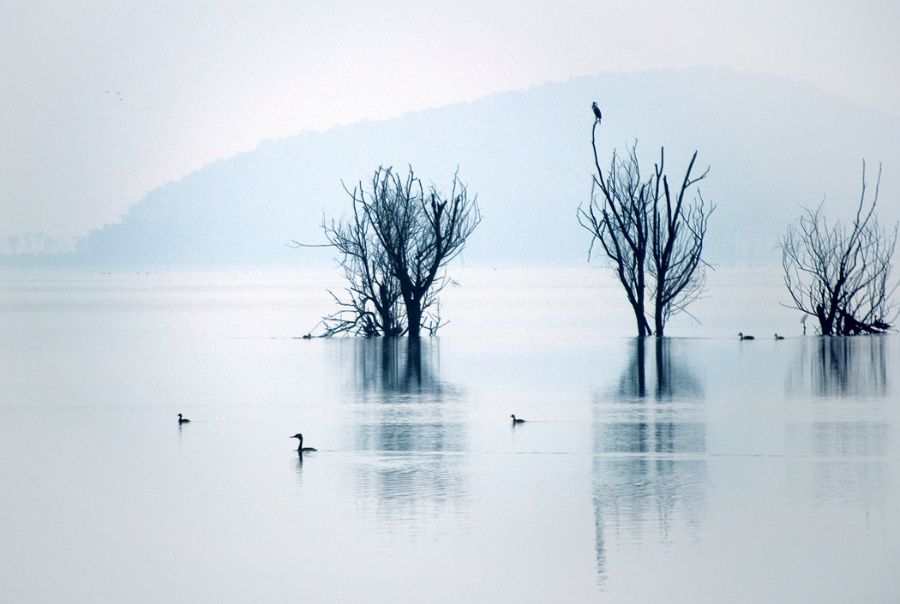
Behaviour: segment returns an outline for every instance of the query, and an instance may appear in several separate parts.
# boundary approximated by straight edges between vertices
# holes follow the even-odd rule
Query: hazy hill
[[[461,176],[478,195],[485,219],[463,256],[467,265],[583,264],[589,237],[575,222],[576,207],[590,196],[592,100],[599,100],[605,113],[600,137],[604,155],[637,139],[643,156],[652,160],[665,143],[669,165],[679,171],[695,148],[712,170],[701,191],[718,206],[711,222],[707,257],[717,263],[777,263],[776,242],[786,223],[797,216],[799,204],[815,205],[827,194],[828,215],[847,214],[858,195],[862,158],[868,158],[873,179],[878,160],[884,163],[881,216],[895,221],[900,203],[900,120],[808,86],[777,78],[710,68],[599,75],[489,96],[476,102],[417,112],[385,122],[368,122],[261,143],[256,150],[219,161],[151,192],[117,222],[94,231],[76,245],[78,263],[169,267],[310,265],[331,261],[329,251],[288,249],[290,239],[319,242],[322,215],[341,215],[349,206],[340,182],[367,179],[378,164],[413,165],[419,175],[440,185],[447,182],[458,164]]]

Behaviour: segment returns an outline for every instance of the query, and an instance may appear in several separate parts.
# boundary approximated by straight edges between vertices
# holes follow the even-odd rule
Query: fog
[[[77,2],[5,3],[0,39],[0,238],[33,230],[67,241],[116,219],[151,190],[214,161],[255,148],[259,141],[370,119],[386,119],[414,110],[474,100],[489,94],[601,72],[720,65],[802,81],[895,115],[900,114],[900,54],[894,28],[899,16],[895,2],[760,2],[749,5],[703,1],[683,3],[542,2],[368,3],[292,3],[271,0],[254,4],[199,2]]]

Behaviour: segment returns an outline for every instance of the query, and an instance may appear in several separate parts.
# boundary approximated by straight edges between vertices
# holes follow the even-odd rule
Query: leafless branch
[[[881,171],[880,164],[871,203],[867,205],[866,165],[863,161],[861,192],[854,218],[850,225],[828,224],[820,205],[814,209],[805,208],[798,222],[788,227],[780,242],[785,284],[792,301],[792,307],[818,320],[821,335],[855,335],[863,333],[880,333],[888,330],[897,317],[897,307],[891,301],[898,285],[891,280],[892,259],[898,236],[897,224],[889,231],[879,225],[875,213],[880,189]]]
[[[649,177],[642,176],[635,142],[623,159],[614,151],[607,174],[601,168],[597,146],[597,130],[600,120],[595,120],[592,132],[592,144],[595,170],[590,202],[578,208],[577,217],[580,225],[591,233],[589,260],[597,243],[614,270],[633,310],[639,335],[663,335],[666,321],[671,315],[682,311],[703,292],[705,280],[703,269],[709,265],[702,259],[703,243],[713,205],[707,205],[699,193],[690,201],[685,200],[693,187],[707,176],[709,167],[697,176],[692,172],[697,156],[695,151],[676,194],[670,190],[664,164],[665,158],[664,149],[660,149],[660,159]],[[654,329],[650,327],[645,299],[648,289],[654,302]]]
[[[378,167],[366,187],[360,182],[352,190],[344,184],[344,188],[352,200],[352,217],[348,220],[324,222],[322,226],[330,245],[338,250],[342,269],[347,285],[342,298],[331,294],[340,309],[325,319],[325,335],[347,334],[373,336],[420,335],[423,328],[433,336],[446,322],[441,319],[438,295],[448,282],[445,266],[461,253],[467,239],[480,222],[481,217],[475,196],[470,198],[464,184],[454,174],[449,195],[445,196],[433,186],[425,187],[410,168],[404,179],[391,168]]]

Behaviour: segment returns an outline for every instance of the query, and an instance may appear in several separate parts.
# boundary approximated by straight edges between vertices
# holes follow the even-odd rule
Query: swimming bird
[[[182,414],[180,412],[178,415],[178,423],[181,424],[190,423],[191,420],[184,418]]]
[[[592,109],[598,123],[601,122],[602,118],[602,114],[600,109],[596,101],[592,103]]]
[[[517,419],[515,415],[513,414],[511,414],[511,416],[513,424],[518,424],[525,423],[526,420],[522,419]]]
[[[740,340],[755,340],[755,337],[751,335],[744,335],[742,332],[738,334]]]
[[[784,336],[781,336],[776,333],[774,335],[774,339],[777,340],[783,340],[785,339]]]
[[[303,436],[300,432],[288,438],[297,438],[299,442],[297,451],[301,454],[305,452],[314,452],[318,450],[316,448],[308,447],[303,447]]]

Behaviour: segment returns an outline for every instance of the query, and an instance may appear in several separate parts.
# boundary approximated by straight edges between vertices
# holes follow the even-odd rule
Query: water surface
[[[446,294],[446,335],[421,341],[298,340],[328,307],[323,285],[331,277],[312,273],[203,275],[6,275],[0,287],[0,535],[0,581],[6,602],[477,601],[738,601],[880,602],[900,600],[900,418],[895,383],[900,367],[897,336],[855,339],[802,337],[798,317],[777,306],[781,291],[777,272],[746,269],[718,274],[695,311],[703,325],[682,317],[672,326],[673,339],[636,341],[619,294],[590,271],[469,271]],[[299,458],[289,437],[300,430],[319,452]],[[756,332],[756,342],[737,342],[739,330]],[[529,421],[513,427],[510,412]],[[193,420],[179,428],[179,411]],[[790,336],[776,343],[769,331]]]

